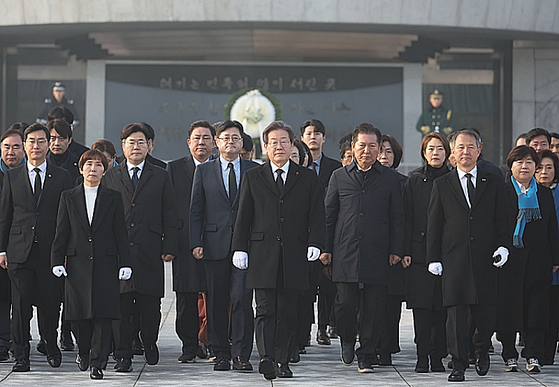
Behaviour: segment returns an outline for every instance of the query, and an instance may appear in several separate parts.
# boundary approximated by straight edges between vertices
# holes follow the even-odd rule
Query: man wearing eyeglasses
[[[274,121],[263,132],[263,142],[270,161],[246,172],[242,185],[238,215],[233,236],[233,264],[240,269],[247,269],[247,287],[255,289],[256,309],[255,329],[257,346],[260,358],[259,371],[266,379],[291,378],[293,374],[288,365],[289,357],[297,345],[296,335],[298,326],[297,299],[301,292],[309,289],[309,261],[317,260],[325,241],[325,221],[323,195],[316,173],[289,161],[295,136],[292,128],[281,121]]]
[[[58,204],[62,191],[70,189],[72,185],[68,172],[46,161],[50,135],[49,131],[44,125],[37,123],[28,127],[24,133],[24,145],[28,159],[27,164],[5,171],[0,208],[0,268],[7,269],[12,285],[12,340],[16,363],[11,370],[15,372],[25,372],[30,370],[29,353],[29,323],[31,316],[32,305],[37,305],[38,313],[39,331],[46,344],[47,360],[50,366],[59,367],[62,359],[60,350],[57,345],[58,312],[62,298],[62,280],[52,274],[50,266],[50,253],[56,227]]]
[[[207,306],[209,347],[217,355],[214,371],[228,371],[233,357],[233,370],[250,371],[254,368],[249,361],[253,344],[253,326],[252,291],[246,287],[246,272],[232,265],[231,241],[238,209],[240,186],[246,171],[259,165],[255,162],[239,157],[243,144],[243,126],[237,121],[228,120],[220,124],[216,129],[216,140],[221,156],[196,168],[192,192],[190,218],[190,243],[194,257],[204,262],[207,287]],[[231,346],[229,342],[229,300],[231,300]]]
[[[170,176],[177,197],[182,199],[177,200],[177,209],[179,233],[179,251],[177,257],[172,261],[173,269],[173,289],[176,293],[176,331],[182,343],[182,353],[178,359],[179,363],[191,363],[195,361],[198,348],[198,333],[200,329],[198,314],[198,293],[206,290],[203,262],[194,258],[190,247],[189,230],[189,220],[192,186],[196,167],[210,160],[214,144],[215,129],[209,122],[200,120],[192,123],[189,129],[189,136],[187,143],[191,154],[167,164],[167,170]]]
[[[175,194],[168,172],[145,161],[148,150],[148,133],[144,124],[134,123],[125,126],[121,133],[122,146],[125,160],[117,166],[108,170],[103,180],[107,187],[119,191],[122,195],[126,217],[133,274],[131,278],[122,278],[120,299],[121,319],[113,324],[113,332],[115,339],[115,354],[117,361],[114,369],[118,372],[130,372],[132,368],[132,339],[133,327],[129,320],[135,305],[139,311],[141,338],[144,345],[144,354],[146,362],[151,366],[159,362],[159,352],[156,344],[161,317],[160,306],[164,291],[164,262],[172,261],[178,252],[178,236]]]

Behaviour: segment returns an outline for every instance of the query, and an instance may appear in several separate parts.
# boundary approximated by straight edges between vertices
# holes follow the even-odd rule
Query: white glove
[[[433,274],[436,275],[441,276],[443,272],[443,268],[442,263],[438,262],[430,262],[428,266],[428,271]]]
[[[315,261],[319,258],[320,254],[320,249],[317,248],[312,246],[310,246],[308,247],[307,258],[309,262]]]
[[[121,267],[119,271],[119,280],[129,280],[131,277],[132,273],[132,269],[129,267]]]
[[[501,267],[508,261],[508,257],[509,253],[508,249],[502,246],[501,246],[494,252],[493,256],[494,260],[499,254],[501,258],[497,261],[493,262],[493,265],[499,268]]]
[[[235,251],[232,258],[232,262],[234,266],[241,270],[244,270],[248,268],[248,255],[246,252],[240,251]]]
[[[67,276],[67,273],[64,266],[56,266],[52,268],[52,270],[53,274],[58,277],[61,277],[62,275]]]

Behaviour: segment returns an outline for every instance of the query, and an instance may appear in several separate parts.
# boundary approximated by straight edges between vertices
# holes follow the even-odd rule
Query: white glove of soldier
[[[433,274],[436,275],[441,276],[443,272],[443,268],[442,263],[438,262],[431,262],[428,266],[428,271]]]
[[[58,277],[61,277],[62,275],[67,276],[67,273],[64,266],[56,266],[52,268],[52,270],[53,274]]]
[[[233,265],[239,269],[244,270],[248,268],[248,254],[245,252],[241,251],[237,251],[233,253],[232,261]]]
[[[131,277],[132,273],[132,269],[129,267],[121,267],[119,271],[119,280],[129,280]]]

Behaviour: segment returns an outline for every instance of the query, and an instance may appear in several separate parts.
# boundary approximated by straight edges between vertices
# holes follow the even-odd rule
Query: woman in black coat
[[[552,280],[552,273],[557,270],[559,263],[559,247],[558,228],[554,202],[551,190],[536,182],[534,175],[539,159],[534,149],[526,146],[519,146],[511,150],[507,159],[507,164],[512,173],[511,178],[504,185],[509,204],[510,217],[516,219],[516,228],[512,236],[513,246],[510,252],[509,262],[498,272],[497,332],[503,347],[502,357],[505,361],[505,372],[517,371],[518,352],[515,347],[516,332],[522,331],[525,343],[523,355],[527,360],[526,369],[530,372],[540,372],[540,359],[543,359],[545,331],[548,327],[549,315],[549,286]]]
[[[425,162],[423,167],[411,172],[404,188],[404,202],[406,214],[406,256],[411,257],[411,265],[405,270],[405,290],[407,306],[413,310],[415,336],[415,341],[417,348],[417,360],[415,371],[419,373],[429,372],[429,357],[432,372],[445,372],[442,360],[447,355],[446,344],[446,312],[442,303],[442,296],[441,277],[432,275],[427,269],[426,248],[427,214],[433,182],[437,178],[449,172],[447,162],[450,152],[448,140],[439,133],[433,132],[424,137],[421,144],[421,155]]]
[[[381,339],[379,365],[392,365],[391,354],[400,352],[399,341],[399,324],[401,316],[401,306],[403,301],[405,301],[405,276],[404,269],[408,264],[408,260],[403,260],[401,265],[394,265],[389,268],[389,278],[387,288],[386,307],[385,312],[386,326]],[[403,155],[403,149],[392,135],[383,134],[381,140],[382,146],[377,159],[383,166],[393,169],[397,173],[402,191],[408,177],[396,171]]]
[[[119,279],[126,280],[131,277],[130,258],[122,198],[120,193],[99,184],[107,166],[107,159],[99,150],[88,150],[80,157],[79,168],[84,178],[84,183],[75,188],[62,193],[59,206],[56,232],[51,254],[51,264],[53,273],[58,276],[66,275],[64,309],[65,319],[70,321],[79,346],[79,353],[76,361],[81,371],[86,371],[91,364],[90,376],[93,379],[102,379],[106,367],[111,344],[111,320],[118,319],[120,314]]]

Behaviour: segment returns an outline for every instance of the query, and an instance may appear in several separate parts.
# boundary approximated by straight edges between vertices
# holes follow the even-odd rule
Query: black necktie
[[[473,201],[475,197],[475,188],[471,179],[472,179],[473,176],[469,173],[465,174],[465,175],[467,179],[467,188],[470,205],[471,208],[473,205]]]
[[[42,171],[38,168],[34,168],[33,171],[36,173],[34,183],[34,197],[35,203],[37,203],[39,199],[41,192],[42,188],[41,181],[40,172]]]
[[[236,176],[233,163],[229,162],[231,163],[228,163],[229,173],[228,177],[229,193],[229,198],[231,203],[233,203],[237,193],[237,185]]]
[[[140,170],[140,168],[138,167],[134,167],[133,169],[132,182],[134,189],[136,189],[138,182],[139,178],[138,177],[138,173]]]
[[[278,169],[276,170],[277,176],[276,182],[278,189],[280,195],[281,195],[283,191],[284,186],[284,182],[282,176],[282,175],[284,171],[282,169]]]

